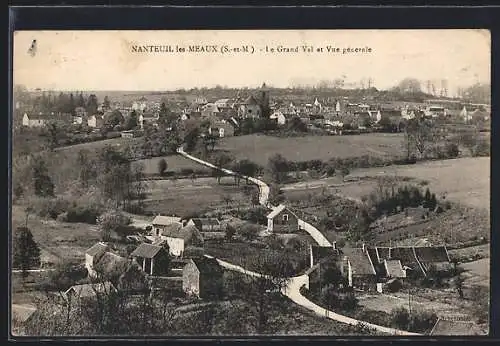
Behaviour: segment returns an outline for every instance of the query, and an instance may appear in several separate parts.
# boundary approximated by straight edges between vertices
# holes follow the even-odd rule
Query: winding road
[[[309,283],[309,276],[305,274],[300,276],[290,278],[287,285],[282,291],[284,295],[297,304],[314,312],[319,315],[345,324],[354,325],[362,324],[369,328],[371,328],[383,333],[394,335],[409,336],[415,336],[420,334],[396,329],[382,326],[355,319],[347,316],[341,315],[321,307],[311,301],[301,294],[300,290],[303,286],[308,287]],[[176,150],[179,154],[191,160],[208,167],[219,170],[229,175],[235,176],[239,176],[257,185],[259,189],[259,200],[260,204],[269,208],[274,208],[268,201],[270,188],[266,183],[255,178],[244,176],[230,170],[218,167],[210,163],[195,157],[185,152],[182,146]],[[299,219],[299,227],[309,233],[319,245],[327,247],[332,245],[321,232],[312,225]],[[263,275],[219,259],[217,259],[218,263],[225,268],[230,270],[237,271],[250,276],[259,277]],[[214,258],[212,256],[206,255],[206,257]]]

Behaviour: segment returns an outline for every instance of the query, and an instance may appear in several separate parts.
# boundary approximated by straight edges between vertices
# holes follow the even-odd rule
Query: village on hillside
[[[13,337],[98,336],[142,337],[247,336],[476,336],[489,334],[490,274],[490,199],[491,85],[487,83],[465,83],[453,94],[444,78],[432,80],[401,76],[391,88],[378,88],[371,77],[349,87],[343,78],[319,81],[314,85],[273,86],[272,80],[253,80],[253,87],[210,86],[149,91],[42,89],[16,84],[13,89],[11,191],[10,331]]]

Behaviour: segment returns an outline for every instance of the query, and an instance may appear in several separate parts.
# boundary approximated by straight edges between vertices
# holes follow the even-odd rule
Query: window
[[[252,113],[252,110],[250,109],[248,109],[248,113]]]
[[[282,216],[282,220],[286,222],[289,220],[289,215],[287,214],[283,214]]]

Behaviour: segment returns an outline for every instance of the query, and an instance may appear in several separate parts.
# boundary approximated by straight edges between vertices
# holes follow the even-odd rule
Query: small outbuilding
[[[222,297],[223,285],[223,272],[222,268],[216,259],[212,257],[201,257],[190,259],[183,269],[183,291],[187,294],[196,296],[203,299],[214,299]]]
[[[273,209],[272,212],[267,215],[268,225],[267,230],[272,233],[290,233],[297,232],[299,229],[298,218],[296,214],[287,207],[282,204]]]

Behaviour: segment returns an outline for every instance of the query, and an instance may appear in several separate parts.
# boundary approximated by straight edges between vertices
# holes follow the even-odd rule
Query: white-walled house
[[[42,127],[46,124],[48,119],[47,116],[46,116],[41,113],[37,115],[29,115],[26,113],[24,113],[22,123],[23,126],[32,127]]]
[[[285,115],[281,112],[279,111],[277,111],[272,114],[271,113],[270,119],[274,120],[276,121],[278,125],[282,125],[286,124],[286,119]]]

